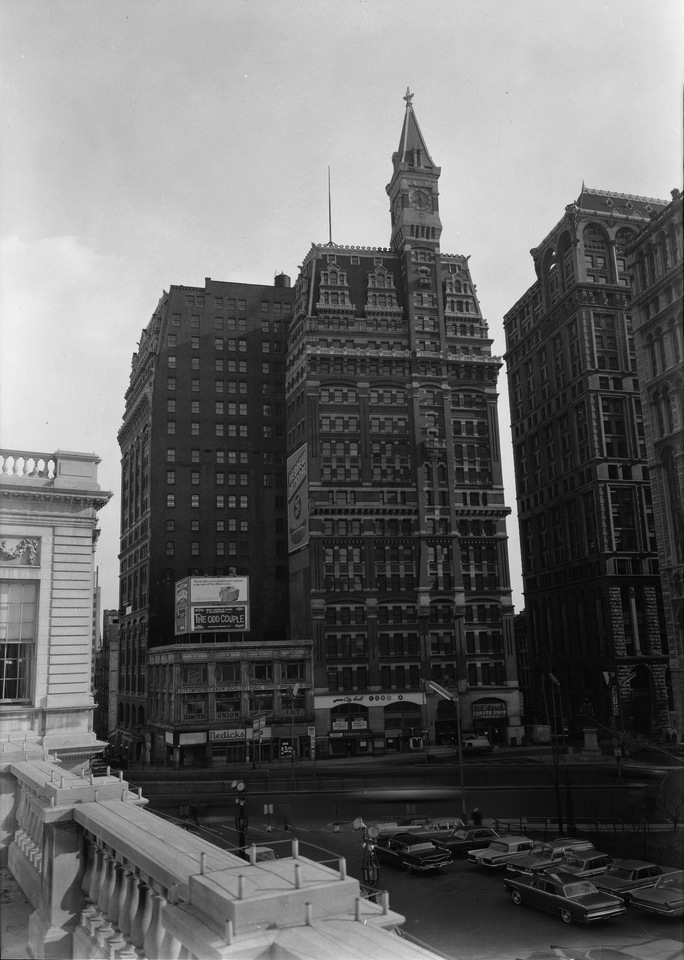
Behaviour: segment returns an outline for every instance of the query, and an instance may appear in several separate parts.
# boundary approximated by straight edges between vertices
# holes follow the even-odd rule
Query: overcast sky
[[[441,168],[442,251],[471,255],[470,266],[497,355],[504,354],[503,316],[535,279],[529,250],[544,238],[585,184],[594,188],[668,199],[672,187],[681,187],[681,125],[684,4],[677,0],[196,0],[4,0],[0,4],[2,126],[0,134],[1,446],[48,452],[60,449],[94,452],[101,456],[100,482],[116,496],[100,514],[102,532],[97,551],[105,607],[117,607],[120,427],[132,353],[163,291],[173,284],[203,284],[205,278],[269,284],[280,270],[294,277],[311,243],[328,241],[327,169],[332,171],[333,240],[354,245],[388,246],[390,223],[385,187],[399,140],[407,85],[415,94],[413,105],[433,159]],[[499,380],[501,432],[507,470],[510,547],[516,609],[522,602],[506,379],[504,369]]]

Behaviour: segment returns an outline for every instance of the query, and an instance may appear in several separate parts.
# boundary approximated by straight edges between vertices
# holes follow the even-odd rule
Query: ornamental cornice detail
[[[18,491],[1,490],[0,494],[3,500],[51,503],[65,503],[76,504],[91,507],[97,512],[109,503],[110,495],[105,497],[101,495],[88,496],[81,494],[72,495],[51,491],[43,493],[32,493],[26,490]]]

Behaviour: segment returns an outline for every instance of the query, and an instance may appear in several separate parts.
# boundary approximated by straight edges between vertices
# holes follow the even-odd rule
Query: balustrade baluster
[[[115,879],[115,871],[114,873],[115,860],[109,853],[105,853],[104,857],[105,861],[105,868],[103,872],[103,881],[100,888],[100,893],[97,904],[98,908],[105,917],[109,918],[109,906],[114,889]]]
[[[132,924],[130,938],[137,948],[143,949],[145,935],[147,931],[151,917],[152,907],[151,889],[143,882],[139,880],[139,893],[138,906]]]
[[[84,854],[86,858],[86,868],[83,875],[81,889],[85,899],[90,901],[90,891],[92,879],[96,864],[96,844],[90,836],[86,836],[84,843]]]
[[[148,960],[167,960],[160,950],[164,934],[164,929],[162,923],[162,909],[166,902],[162,895],[151,889],[152,911],[149,925],[144,937],[144,951],[145,955]]]
[[[124,876],[124,867],[115,860],[114,867],[115,883],[109,906],[109,916],[112,922],[120,927],[120,918],[126,894],[126,886]]]
[[[132,940],[132,928],[134,919],[139,907],[139,883],[138,879],[133,872],[127,869],[125,872],[125,879],[126,893],[124,903],[120,913],[118,922],[120,930],[127,940]]]
[[[99,899],[101,887],[104,881],[104,875],[106,867],[104,850],[98,845],[95,846],[95,857],[96,863],[92,878],[88,899],[97,907]]]

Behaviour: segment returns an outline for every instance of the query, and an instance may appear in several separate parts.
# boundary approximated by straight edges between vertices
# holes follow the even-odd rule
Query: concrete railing
[[[204,960],[242,956],[244,950],[270,951],[282,937],[291,937],[293,946],[305,942],[311,956],[330,956],[321,944],[332,940],[354,958],[379,957],[387,930],[403,924],[403,917],[390,911],[386,892],[362,896],[359,881],[347,875],[345,859],[331,856],[324,864],[300,855],[298,840],[292,840],[284,858],[259,862],[255,847],[247,848],[247,860],[236,850],[225,850],[144,809],[145,800],[118,777],[87,777],[61,772],[53,759],[25,759],[10,763],[16,784],[15,829],[9,853],[9,867],[34,909],[29,922],[29,949],[34,957],[69,957],[79,960]]]

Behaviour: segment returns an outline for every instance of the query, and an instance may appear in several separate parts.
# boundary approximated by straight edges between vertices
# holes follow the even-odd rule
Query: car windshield
[[[412,853],[419,852],[431,851],[435,849],[434,845],[430,842],[424,841],[426,842],[421,842],[407,845],[407,849]]]
[[[615,866],[610,866],[606,872],[606,876],[627,880],[632,879],[633,871],[623,867]]]
[[[454,832],[453,837],[459,839],[467,839],[469,835],[468,831],[462,829]]]
[[[594,884],[589,881],[583,881],[574,883],[566,885],[563,889],[563,893],[566,898],[572,899],[591,894],[594,894],[598,892]]]
[[[489,847],[490,850],[499,851],[507,851],[509,848],[507,844],[502,842],[492,842]]]

